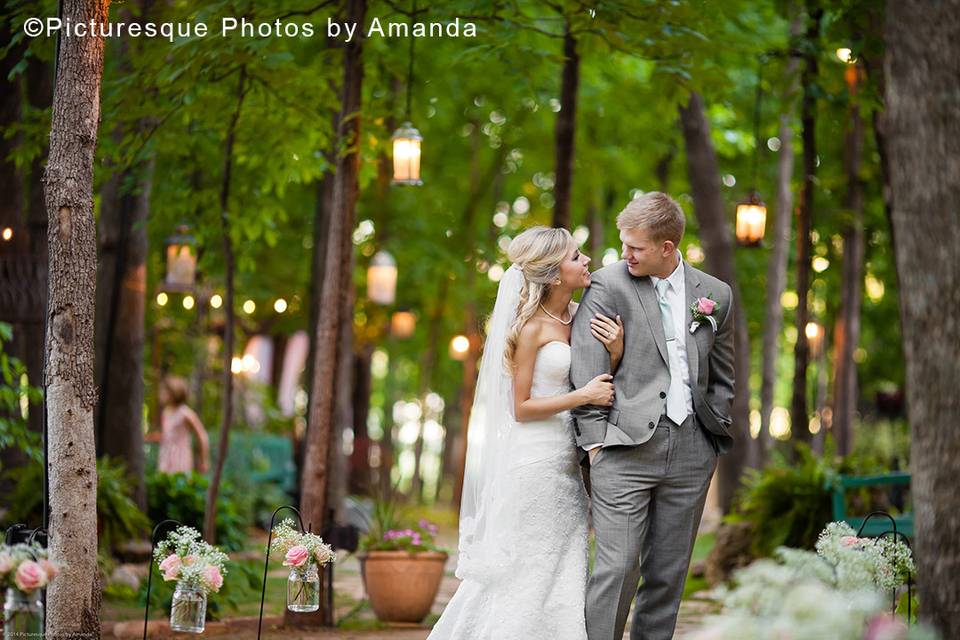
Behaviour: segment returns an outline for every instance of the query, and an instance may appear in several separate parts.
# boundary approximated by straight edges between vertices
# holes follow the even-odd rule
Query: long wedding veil
[[[514,424],[512,393],[512,375],[505,367],[504,358],[507,334],[516,316],[524,278],[521,269],[514,264],[504,274],[500,281],[496,300],[484,346],[476,389],[468,426],[468,437],[459,525],[459,555],[456,576],[462,578],[482,579],[492,577],[497,566],[503,565],[506,560],[502,543],[502,532],[510,526],[501,516],[506,496],[503,468],[508,452],[509,437]]]

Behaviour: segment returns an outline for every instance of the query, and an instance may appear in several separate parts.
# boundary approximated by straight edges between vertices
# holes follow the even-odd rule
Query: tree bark
[[[850,101],[848,130],[844,147],[848,189],[845,203],[850,219],[843,231],[843,254],[840,305],[834,336],[834,375],[832,425],[838,455],[847,456],[853,449],[854,430],[858,393],[857,370],[854,360],[854,352],[859,342],[864,263],[864,186],[860,174],[863,151],[864,126],[857,101],[861,75],[859,64],[846,68]]]
[[[100,113],[100,98],[104,45],[103,38],[94,35],[82,38],[63,37],[58,47],[57,76],[51,126],[49,154],[44,180],[49,230],[49,296],[46,350],[46,377],[48,438],[48,469],[50,494],[49,547],[51,560],[63,567],[61,575],[48,588],[46,634],[59,638],[87,638],[100,636],[99,606],[101,597],[97,561],[97,481],[93,414],[97,399],[94,377],[94,310],[96,271],[96,240],[93,210],[93,167]],[[109,18],[107,0],[68,0],[63,3],[63,20],[104,26]]]
[[[809,443],[811,439],[808,423],[809,417],[807,398],[807,372],[810,360],[809,342],[804,331],[809,320],[808,295],[810,284],[811,258],[812,251],[811,236],[813,225],[817,154],[815,134],[816,96],[814,85],[818,71],[817,52],[822,11],[815,0],[807,0],[808,21],[804,49],[804,66],[801,79],[803,91],[801,110],[804,177],[799,212],[796,261],[798,302],[796,316],[797,337],[794,354],[794,377],[791,410],[792,436],[795,442]]]
[[[344,271],[349,269],[351,245],[344,240],[353,230],[358,186],[359,155],[356,148],[359,143],[362,77],[362,40],[359,36],[345,46],[342,107],[338,124],[338,150],[321,298],[324,303],[320,309],[315,338],[316,345],[310,394],[304,463],[301,484],[301,507],[305,520],[320,525],[324,522],[327,506],[328,460],[331,431],[333,427],[337,379],[337,359],[346,355],[338,352],[342,308],[347,304],[349,291],[344,285]],[[358,26],[359,32],[363,30],[366,6],[365,0],[349,0],[347,7],[347,20]]]
[[[720,185],[720,171],[701,97],[693,92],[686,107],[681,107],[680,116],[686,147],[688,177],[693,195],[694,206],[709,272],[731,286],[734,306],[735,368],[737,382],[732,407],[732,433],[738,442],[730,452],[720,458],[718,473],[718,500],[724,512],[728,511],[735,491],[739,484],[746,458],[749,434],[749,404],[750,348],[746,317],[736,274],[733,237],[727,221]]]
[[[922,619],[933,625],[943,638],[960,638],[960,521],[960,494],[956,490],[956,462],[960,457],[960,394],[956,393],[960,372],[960,216],[960,113],[957,101],[957,79],[960,75],[960,0],[927,3],[919,0],[890,0],[887,4],[886,99],[893,221],[896,232],[895,252],[900,279],[899,298],[906,362],[907,405],[911,429],[912,490],[917,527],[915,545]]]
[[[363,351],[355,356],[353,362],[353,385],[352,392],[353,420],[353,451],[350,458],[349,487],[352,494],[369,495],[371,484],[371,471],[369,461],[369,454],[371,441],[367,427],[370,405],[370,396],[372,389],[371,361],[372,357],[372,344],[364,347]]]
[[[555,200],[553,218],[553,227],[571,228],[571,200],[574,158],[575,124],[580,58],[577,49],[577,42],[570,30],[569,19],[565,23],[564,44],[564,61],[562,76],[560,104],[561,108],[557,116],[555,129],[556,161]]]
[[[796,92],[796,77],[801,62],[792,54],[786,66],[785,76],[790,79],[790,85],[786,91],[783,100],[784,106],[780,116],[778,136],[781,142],[778,159],[777,198],[776,214],[772,231],[772,248],[768,263],[762,351],[761,398],[761,425],[757,440],[757,466],[761,468],[765,464],[771,445],[769,429],[777,377],[777,366],[783,322],[783,310],[781,298],[786,286],[793,207],[792,179],[794,170],[794,154],[792,125],[794,104],[793,98]],[[790,40],[792,44],[802,33],[802,20],[795,18],[790,24]]]
[[[233,147],[235,142],[237,125],[247,90],[245,66],[239,71],[237,104],[228,126],[224,155],[224,165],[220,196],[220,216],[223,240],[225,279],[225,293],[224,298],[225,320],[223,352],[223,373],[221,408],[222,415],[218,439],[218,450],[206,498],[203,529],[204,538],[212,544],[216,538],[216,522],[217,502],[223,470],[229,446],[229,435],[233,417],[233,381],[232,362],[235,338],[234,275],[235,268],[229,202],[232,174]]]

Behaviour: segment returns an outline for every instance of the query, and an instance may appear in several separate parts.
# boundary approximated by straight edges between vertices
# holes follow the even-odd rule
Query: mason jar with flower
[[[60,567],[47,559],[47,550],[35,543],[21,543],[13,545],[0,545],[0,584],[6,587],[3,623],[4,639],[32,637],[44,637],[42,591],[59,572]]]
[[[287,585],[287,608],[291,611],[301,613],[313,612],[319,610],[320,586],[319,569],[335,561],[336,556],[330,545],[326,544],[320,536],[312,533],[299,531],[292,519],[285,519],[274,528],[272,550],[284,554],[283,566],[290,567]]]
[[[217,548],[203,541],[199,531],[182,525],[157,546],[154,557],[165,581],[176,581],[170,616],[171,629],[178,632],[200,633],[204,631],[208,595],[212,592],[218,592],[223,584],[228,557]]]

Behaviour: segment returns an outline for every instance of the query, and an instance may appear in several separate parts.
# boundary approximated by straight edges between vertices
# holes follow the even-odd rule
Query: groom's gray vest
[[[599,374],[609,372],[609,356],[603,344],[593,337],[590,330],[590,319],[600,312],[612,319],[619,313],[624,325],[624,355],[614,376],[615,400],[613,407],[583,406],[573,409],[577,444],[636,445],[650,440],[665,409],[666,395],[670,382],[667,348],[658,301],[650,277],[631,277],[623,260],[592,273],[592,284],[584,294],[573,325],[571,380],[576,389],[582,387]],[[727,284],[684,263],[686,298],[686,323],[676,331],[685,338],[694,410],[700,422],[713,436],[714,443],[721,454],[732,446],[730,408],[734,392],[734,360],[732,294]],[[717,304],[713,312],[719,326],[715,335],[710,322],[703,322],[692,335],[689,330],[692,320],[691,306],[699,297],[711,297]]]

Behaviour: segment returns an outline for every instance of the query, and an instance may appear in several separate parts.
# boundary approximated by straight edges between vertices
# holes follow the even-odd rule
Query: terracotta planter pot
[[[447,557],[444,552],[370,551],[360,555],[361,571],[365,588],[377,618],[384,622],[403,622],[420,623],[428,615],[440,586]]]

